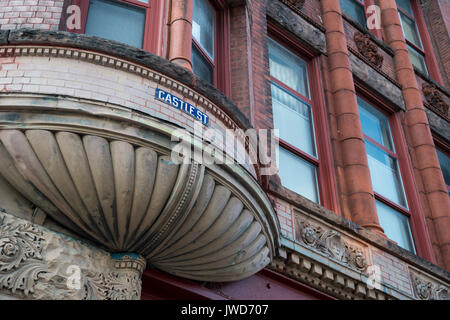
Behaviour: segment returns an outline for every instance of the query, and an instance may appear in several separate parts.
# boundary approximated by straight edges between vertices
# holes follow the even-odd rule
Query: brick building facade
[[[379,299],[447,300],[450,283],[450,88],[450,4],[444,0],[107,0],[0,0],[0,299]],[[173,135],[182,128],[189,135],[188,144],[217,160],[216,148],[223,149],[225,162],[203,163],[195,159],[178,165],[169,157],[175,145]],[[245,161],[260,151],[261,141],[245,133],[252,130],[277,129],[278,174],[265,174],[268,165],[260,152],[256,164]],[[231,132],[237,143],[223,148]]]

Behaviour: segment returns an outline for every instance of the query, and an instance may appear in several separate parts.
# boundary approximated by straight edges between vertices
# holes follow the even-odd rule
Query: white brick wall
[[[59,25],[64,0],[54,0],[50,1],[44,0],[0,0],[0,30],[12,30],[20,28],[30,28],[52,30],[57,30]]]
[[[192,132],[194,128],[194,118],[186,113],[155,99],[155,88],[160,88],[173,94],[192,104],[209,115],[210,128],[218,129],[213,144],[220,145],[224,141],[226,126],[212,114],[197,103],[179,93],[141,76],[123,71],[83,61],[56,57],[27,56],[22,57],[12,57],[0,58],[0,92],[22,92],[72,96],[78,98],[91,99],[114,104],[140,111],[163,120],[169,121]],[[242,161],[245,155],[238,154],[238,161]],[[252,167],[247,166],[250,172],[254,172]]]

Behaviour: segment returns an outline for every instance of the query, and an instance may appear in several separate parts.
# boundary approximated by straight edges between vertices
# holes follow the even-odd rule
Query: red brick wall
[[[29,28],[53,30],[57,30],[59,25],[64,0],[54,0],[50,1],[46,0],[0,0],[0,30],[11,30],[21,28]]]
[[[231,95],[232,100],[236,103],[239,108],[253,124],[253,102],[250,82],[252,78],[251,73],[251,35],[249,34],[250,28],[250,20],[245,6],[230,8],[230,43]]]
[[[304,4],[301,10],[302,11],[316,22],[320,24],[323,24],[321,18],[321,14],[320,1],[314,0],[305,0]]]
[[[267,29],[266,1],[253,1],[252,30],[252,60],[254,100],[255,110],[255,121],[254,126],[257,128],[273,128],[273,117],[272,115],[270,82],[268,50]]]
[[[450,2],[447,0],[430,0],[426,1],[421,1],[424,3],[421,7],[431,39],[434,51],[445,86],[448,88],[450,87],[450,12]]]

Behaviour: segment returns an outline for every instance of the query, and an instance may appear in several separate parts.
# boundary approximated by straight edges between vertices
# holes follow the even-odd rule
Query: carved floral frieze
[[[358,32],[356,32],[354,36],[354,40],[360,54],[362,55],[377,67],[377,68],[381,68],[383,63],[383,57],[378,51],[378,46],[371,40],[369,35]]]
[[[21,291],[27,296],[34,291],[34,287],[37,280],[48,271],[46,265],[43,261],[42,252],[43,233],[30,223],[10,222],[6,222],[4,216],[0,218],[0,289],[7,289],[14,293],[17,291]]]
[[[410,271],[410,278],[413,285],[414,293],[415,297],[421,300],[449,300],[448,288],[443,285],[436,282],[428,279],[419,275],[412,271]]]
[[[444,100],[442,96],[442,94],[434,85],[426,83],[425,82],[422,86],[422,90],[425,98],[430,107],[436,110],[440,113],[448,117],[448,112],[449,106]]]
[[[352,268],[361,271],[365,271],[367,268],[367,261],[362,248],[355,246],[344,240],[342,234],[335,230],[328,230],[320,226],[314,224],[309,221],[302,219],[297,216],[296,223],[296,240],[302,242],[308,246],[324,254],[329,257],[347,265]]]

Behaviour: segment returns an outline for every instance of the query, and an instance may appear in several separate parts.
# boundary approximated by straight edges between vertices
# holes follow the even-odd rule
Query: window
[[[110,40],[117,41],[132,46],[147,50],[157,54],[161,54],[162,46],[162,33],[163,23],[161,19],[163,13],[164,1],[160,0],[76,0],[72,2],[81,6],[82,20],[81,30],[67,30],[73,32],[96,36]]]
[[[362,27],[367,28],[365,9],[365,5],[364,0],[340,0],[340,4],[341,10],[356,22],[360,24]]]
[[[269,52],[271,87],[274,128],[279,130],[280,147],[279,152],[279,175],[283,186],[302,195],[315,202],[320,203],[317,172],[318,166],[318,158],[314,130],[312,104],[310,93],[307,64],[304,60],[273,40],[269,38]]]
[[[450,197],[450,156],[446,153],[445,152],[438,149],[436,149],[437,154],[444,178],[444,180],[447,186],[447,190]]]
[[[215,86],[228,96],[230,95],[229,64],[229,13],[228,8],[223,4],[226,2],[219,0],[193,0],[192,43],[192,65],[194,74]]]
[[[425,59],[425,54],[420,35],[419,30],[416,23],[414,10],[410,0],[396,0],[397,5],[400,19],[404,35],[407,45],[412,64],[421,72],[427,75],[428,73],[427,67]]]
[[[192,25],[192,37],[193,41],[192,46],[192,57],[193,71],[196,75],[212,84],[214,83],[215,43],[214,45],[215,37],[215,12],[208,0],[194,0],[193,18]]]
[[[402,177],[399,166],[399,161],[391,131],[391,122],[388,116],[381,112],[363,99],[358,96],[358,103],[362,129],[364,136],[367,155],[372,184],[375,195],[378,215],[381,227],[385,230],[386,235],[400,246],[410,251],[415,252],[409,221],[410,212],[402,180]]]

